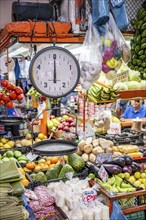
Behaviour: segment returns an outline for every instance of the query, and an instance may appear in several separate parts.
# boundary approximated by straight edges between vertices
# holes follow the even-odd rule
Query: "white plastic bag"
[[[92,19],[90,15],[88,23],[88,29],[86,33],[85,39],[83,44],[82,51],[80,55],[80,59],[81,75],[81,80],[80,78],[82,88],[86,90],[91,86],[93,82],[97,81],[98,78],[102,68],[102,61],[101,46],[101,42],[100,37],[95,27],[92,23]]]

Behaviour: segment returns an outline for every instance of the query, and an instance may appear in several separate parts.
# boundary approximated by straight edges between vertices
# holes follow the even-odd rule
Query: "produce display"
[[[110,100],[117,99],[119,97],[118,93],[118,89],[116,88],[105,88],[95,83],[88,89],[88,96],[89,100],[90,100],[96,103],[96,102],[102,100],[100,101]]]
[[[75,219],[92,219],[99,220],[97,219],[106,220],[104,219],[109,220],[109,207],[100,202],[100,198],[98,201],[98,197],[96,191],[91,188],[90,189],[88,178],[81,180],[78,178],[73,178],[75,179],[68,180],[65,182],[63,182],[49,183],[48,187],[53,193],[55,197],[55,201],[57,205],[58,206],[62,208],[62,209],[66,214],[70,220]],[[83,196],[87,194],[85,192],[90,193],[91,192],[94,197],[92,197],[91,202],[87,203],[87,198]],[[67,194],[65,193],[68,192]]]
[[[25,170],[23,171],[32,172],[38,172],[44,170],[46,170],[50,168],[53,168],[57,162],[58,163],[60,161],[59,157],[46,157],[48,158],[43,159],[45,158],[42,158],[35,162],[28,162],[23,169]]]
[[[85,140],[81,140],[78,145],[78,149],[77,154],[81,156],[84,160],[85,161],[90,161],[94,163],[96,162],[96,156],[97,154],[108,153],[113,153],[113,149],[112,149],[114,145],[114,143],[112,141],[100,138],[98,139],[93,140],[92,138],[88,138]]]
[[[4,156],[0,155],[0,163],[12,161],[12,160],[17,162],[26,164],[29,160],[26,156],[19,151],[18,150],[12,151],[13,150],[8,150],[7,152],[2,155]]]
[[[20,87],[16,86],[12,83],[7,80],[1,80],[2,91],[1,89],[0,94],[0,105],[4,105],[8,108],[12,108],[13,106],[13,101],[16,100],[21,101],[23,98],[23,91]]]
[[[8,149],[13,148],[15,146],[15,142],[6,138],[2,137],[1,139],[0,137],[0,149],[5,149],[3,148]]]
[[[68,132],[75,133],[75,129],[76,125],[75,119],[72,119],[74,118],[67,116],[69,115],[64,115],[61,117],[56,117],[55,119],[55,116],[51,116],[51,120],[48,120],[47,123],[47,127],[52,130],[58,132]]]
[[[137,70],[142,74],[144,79],[146,78],[146,64],[145,60],[146,52],[146,5],[144,2],[141,7],[139,9],[137,13],[137,15],[136,19],[132,19],[131,22],[132,25],[135,30],[135,33],[132,40],[131,41],[131,60],[128,65],[132,70]]]

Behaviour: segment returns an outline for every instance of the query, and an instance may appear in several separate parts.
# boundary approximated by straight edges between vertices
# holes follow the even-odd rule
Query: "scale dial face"
[[[77,85],[79,81],[80,75],[80,69],[79,64],[77,60],[74,55],[73,55],[67,50],[63,48],[55,46],[51,46],[53,47],[48,47],[43,49],[36,54],[33,58],[30,65],[29,72],[30,79],[34,88],[41,94],[47,97],[54,98],[62,97],[67,95],[73,91]]]

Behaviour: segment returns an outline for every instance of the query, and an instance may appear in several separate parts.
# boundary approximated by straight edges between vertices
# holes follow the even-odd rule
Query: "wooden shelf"
[[[130,100],[128,99],[130,99],[139,97],[144,98],[146,99],[146,89],[143,89],[139,90],[132,90],[120,91],[119,94],[120,94],[119,98],[124,99]]]

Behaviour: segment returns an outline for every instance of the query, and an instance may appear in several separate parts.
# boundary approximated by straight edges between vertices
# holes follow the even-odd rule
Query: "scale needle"
[[[53,82],[56,83],[57,82],[56,77],[56,54],[53,54],[54,64],[54,77]]]

